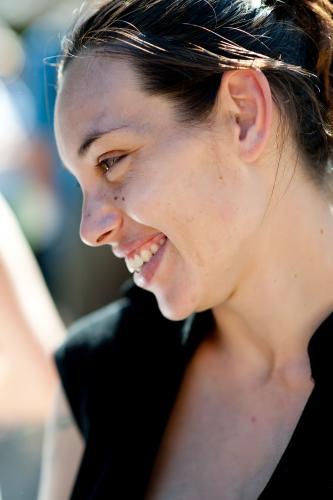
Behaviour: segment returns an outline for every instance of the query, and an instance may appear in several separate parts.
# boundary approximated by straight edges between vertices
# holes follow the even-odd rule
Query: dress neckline
[[[327,376],[331,368],[331,356],[333,344],[333,326],[333,312],[331,312],[319,325],[311,337],[308,344],[308,352],[314,386],[306,402],[288,443],[277,464],[268,482],[257,499],[260,500],[267,500],[273,498],[272,493],[277,482],[281,481],[281,476],[288,467],[290,462],[290,456],[294,453],[294,448],[301,437],[309,430],[309,424],[311,424],[311,416],[317,407],[318,393],[320,393],[323,385],[331,379]],[[214,324],[214,319],[211,309],[200,313],[195,313],[185,320],[182,330],[182,345],[185,353],[184,362],[184,374],[188,364],[202,341],[211,330]]]

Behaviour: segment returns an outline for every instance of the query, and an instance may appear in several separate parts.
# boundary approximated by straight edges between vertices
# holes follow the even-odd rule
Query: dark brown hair
[[[333,157],[333,5],[331,0],[296,0],[292,1],[272,0],[262,1],[260,6],[255,6],[258,2],[247,0],[112,0],[99,6],[84,19],[80,18],[70,35],[64,41],[60,75],[73,58],[82,55],[87,51],[129,58],[141,76],[142,88],[147,92],[165,95],[172,99],[179,110],[179,119],[195,122],[205,119],[212,110],[223,70],[254,67],[262,70],[270,83],[273,96],[283,115],[287,116],[301,152],[309,165],[309,171],[317,181],[325,179]]]

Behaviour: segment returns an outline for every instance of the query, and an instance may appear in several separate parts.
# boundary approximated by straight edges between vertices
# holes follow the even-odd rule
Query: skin
[[[328,195],[311,181],[306,173],[305,162],[299,155],[291,134],[285,135],[283,147],[279,147],[279,112],[273,101],[269,85],[264,75],[256,70],[227,71],[222,78],[217,100],[209,121],[197,126],[180,124],[174,105],[164,97],[147,95],[139,86],[139,77],[129,62],[89,54],[70,63],[63,78],[57,100],[55,126],[57,142],[63,162],[80,183],[84,197],[80,237],[89,245],[115,245],[163,233],[169,239],[163,260],[148,289],[156,296],[162,314],[173,320],[183,319],[193,312],[212,308],[216,324],[212,340],[203,357],[203,364],[220,366],[222,361],[234,378],[253,385],[277,378],[290,387],[309,385],[310,375],[307,345],[312,334],[333,308],[333,226],[331,204]],[[114,130],[120,130],[105,134],[92,144],[84,156],[78,156],[78,150],[88,133]],[[100,159],[128,155],[108,171],[98,165]]]

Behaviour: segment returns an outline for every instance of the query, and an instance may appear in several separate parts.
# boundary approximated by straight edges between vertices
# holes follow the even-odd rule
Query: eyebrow
[[[128,127],[124,125],[125,126],[122,126],[111,129],[104,131],[97,131],[90,133],[87,134],[87,135],[80,146],[78,150],[78,156],[81,158],[86,155],[89,149],[95,141],[108,134]]]

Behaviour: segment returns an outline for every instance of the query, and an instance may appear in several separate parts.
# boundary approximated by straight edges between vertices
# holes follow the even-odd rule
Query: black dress
[[[195,350],[212,325],[213,319],[210,311],[196,314],[183,321],[175,322],[165,319],[159,312],[154,295],[132,286],[122,299],[86,317],[75,324],[65,342],[54,355],[62,383],[75,419],[86,443],[85,450],[70,500],[143,500],[155,460],[168,419],[176,399],[185,369]],[[309,351],[312,373],[315,385],[289,443],[269,482],[260,496],[259,500],[333,500],[333,415],[332,394],[333,312],[320,326],[310,340]]]

